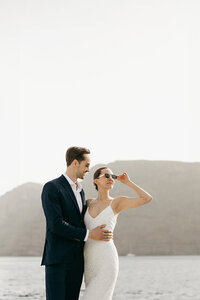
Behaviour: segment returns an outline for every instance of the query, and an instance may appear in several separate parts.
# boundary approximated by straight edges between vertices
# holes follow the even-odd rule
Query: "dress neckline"
[[[115,214],[111,206],[113,200],[111,200],[111,203],[99,213],[96,217],[92,217],[89,212],[89,206],[87,209],[88,214],[92,219],[96,219],[103,211],[110,207],[112,211],[114,216],[115,216]]]

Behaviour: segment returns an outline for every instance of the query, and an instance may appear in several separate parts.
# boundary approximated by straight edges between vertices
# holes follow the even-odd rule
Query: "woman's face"
[[[112,189],[114,185],[114,180],[110,175],[109,178],[106,178],[104,174],[108,174],[111,175],[113,174],[111,170],[107,168],[108,169],[105,169],[101,170],[101,175],[100,173],[99,178],[95,179],[94,181],[98,186],[98,190],[103,189]]]

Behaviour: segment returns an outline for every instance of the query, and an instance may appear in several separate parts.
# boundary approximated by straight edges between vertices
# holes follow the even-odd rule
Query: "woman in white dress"
[[[143,205],[150,202],[152,200],[152,196],[138,186],[132,181],[130,179],[126,172],[119,176],[113,175],[112,171],[106,167],[98,169],[94,174],[94,185],[98,192],[97,199],[87,199],[87,205],[88,207],[84,219],[86,227],[90,230],[101,225],[106,224],[105,228],[113,232],[117,221],[117,217],[121,211]],[[84,277],[86,289],[84,295],[84,300],[108,300],[112,299],[118,273],[118,254],[116,248],[112,239],[108,241],[98,241],[89,238],[85,244],[84,249]],[[114,198],[110,197],[109,192],[113,187],[115,180],[118,180],[129,187],[137,193],[138,197],[131,197],[121,196]]]

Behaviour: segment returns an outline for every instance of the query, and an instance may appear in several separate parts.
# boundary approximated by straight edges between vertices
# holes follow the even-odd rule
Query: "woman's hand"
[[[129,177],[127,173],[124,173],[122,174],[118,176],[117,175],[117,180],[118,180],[124,184],[129,184],[127,183],[131,182]]]

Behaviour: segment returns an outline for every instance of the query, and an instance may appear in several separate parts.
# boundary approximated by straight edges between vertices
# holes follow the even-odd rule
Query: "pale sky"
[[[58,176],[65,171],[65,152],[68,147],[74,145],[88,147],[91,151],[91,164],[106,163],[118,160],[171,160],[191,162],[200,161],[199,131],[200,127],[200,34],[200,2],[188,0],[158,1],[126,0],[75,1],[57,0],[0,0],[0,33],[1,39],[0,56],[1,108],[0,112],[1,140],[0,172],[1,176],[0,195],[25,182],[38,182],[43,183]]]

